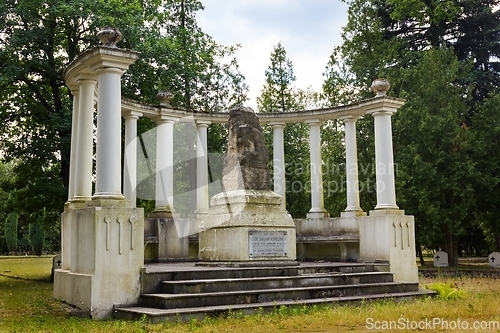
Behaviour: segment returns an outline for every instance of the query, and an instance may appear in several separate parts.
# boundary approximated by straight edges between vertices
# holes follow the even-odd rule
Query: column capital
[[[356,122],[358,120],[363,118],[363,116],[361,115],[346,115],[339,118],[339,120],[341,120],[345,122]]]
[[[125,119],[137,119],[143,116],[143,114],[142,112],[126,110],[127,111],[122,111],[122,117]]]
[[[391,115],[397,112],[398,110],[403,104],[399,102],[397,103],[393,103],[392,101],[388,100],[384,100],[380,103],[378,103],[372,107],[368,109],[367,110],[367,114],[371,114],[372,116],[387,115],[387,114]]]
[[[284,128],[286,126],[286,122],[272,121],[268,124],[273,128]]]
[[[175,124],[180,119],[177,117],[175,117],[163,115],[160,115],[154,118],[153,119],[153,120],[157,125],[166,123]]]
[[[96,75],[93,73],[80,73],[75,76],[75,80],[77,83],[81,83],[83,81],[94,81],[96,84],[97,82],[97,75]]]
[[[314,126],[319,126],[321,125],[323,121],[319,119],[308,119],[303,122],[307,124],[311,127]]]
[[[210,123],[211,124],[213,123],[209,120],[195,120],[196,127],[209,127]]]

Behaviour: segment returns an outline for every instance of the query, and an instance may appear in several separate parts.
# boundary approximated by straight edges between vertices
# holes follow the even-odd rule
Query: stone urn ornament
[[[156,95],[156,97],[160,102],[161,105],[167,107],[172,107],[171,104],[170,104],[174,97],[174,94],[168,91],[159,91]]]
[[[383,78],[378,78],[372,82],[371,89],[376,93],[376,97],[379,97],[386,96],[387,91],[389,90],[391,86],[387,79]]]
[[[100,41],[104,46],[113,47],[117,47],[116,45],[122,38],[122,34],[117,28],[111,27],[110,28],[109,26],[104,28],[97,33],[97,36]]]

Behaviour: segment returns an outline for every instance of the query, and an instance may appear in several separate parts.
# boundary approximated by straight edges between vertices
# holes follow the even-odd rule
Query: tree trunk
[[[500,232],[499,232],[497,233],[496,234],[496,252],[500,252]]]
[[[454,267],[458,266],[458,245],[456,239],[452,234],[448,234],[446,247],[446,251],[448,255],[448,263],[450,267]]]
[[[417,251],[421,266],[425,266],[425,262],[422,251],[422,246],[421,248],[420,242],[417,238],[416,241],[416,247]]]

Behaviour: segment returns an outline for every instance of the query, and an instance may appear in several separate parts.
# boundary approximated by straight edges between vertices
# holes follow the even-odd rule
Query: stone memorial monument
[[[496,268],[500,268],[500,252],[492,252],[488,257],[488,262],[490,266]]]
[[[434,267],[447,267],[449,266],[448,261],[448,255],[446,252],[442,251],[438,251],[434,254],[433,259],[434,257]]]
[[[224,191],[211,198],[211,207],[208,214],[201,223],[199,242],[199,256],[203,264],[214,263],[228,265],[262,265],[266,264],[281,265],[296,264],[296,242],[295,225],[293,219],[281,205],[282,196],[270,191],[270,180],[268,167],[269,155],[264,140],[258,117],[250,107],[238,106],[230,110],[229,123],[228,150],[225,157],[222,183]]]

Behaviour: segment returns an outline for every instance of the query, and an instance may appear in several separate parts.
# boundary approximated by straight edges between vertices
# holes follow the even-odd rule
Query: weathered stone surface
[[[229,191],[246,189],[265,190],[270,190],[270,179],[267,164],[269,160],[269,154],[265,144],[260,124],[258,118],[252,109],[240,105],[230,110],[229,125],[228,148],[224,163],[223,180],[224,190]]]

